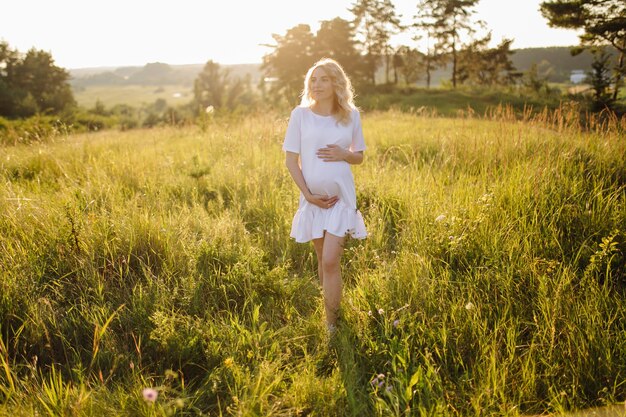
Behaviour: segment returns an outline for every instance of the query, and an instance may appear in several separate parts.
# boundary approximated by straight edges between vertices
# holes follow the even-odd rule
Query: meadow
[[[348,241],[343,259],[344,293],[339,330],[332,339],[326,333],[312,247],[289,240],[290,223],[297,205],[297,190],[287,172],[281,147],[289,113],[208,119],[201,126],[169,127],[55,136],[50,140],[0,148],[0,416],[281,416],[536,415],[615,403],[626,399],[626,140],[626,120],[586,121],[585,130],[567,109],[518,120],[505,108],[484,117],[448,118],[394,111],[363,113],[367,149],[364,164],[353,167],[358,199],[370,235],[363,241]]]
[[[78,105],[85,108],[92,108],[96,106],[96,103],[100,103],[107,108],[122,104],[134,107],[139,107],[149,105],[160,99],[166,100],[170,105],[186,104],[193,95],[193,90],[192,86],[186,85],[126,85],[114,86],[106,85],[104,86],[89,86],[74,90],[74,95]]]

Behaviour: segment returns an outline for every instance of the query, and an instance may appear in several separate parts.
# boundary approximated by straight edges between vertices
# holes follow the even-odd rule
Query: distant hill
[[[179,85],[191,87],[198,74],[202,71],[204,64],[173,65],[162,63],[149,63],[144,66],[114,67],[71,69],[69,71],[72,78],[69,83],[77,90],[91,86],[122,85]],[[533,64],[537,64],[541,74],[547,75],[550,82],[569,82],[571,71],[576,70],[590,71],[593,56],[586,51],[576,56],[571,55],[571,47],[548,47],[546,48],[529,48],[513,50],[512,61],[516,68],[521,71],[527,71]],[[241,77],[250,76],[252,84],[257,84],[262,75],[259,64],[239,64],[237,65],[223,65],[222,68],[229,70],[232,77]],[[442,81],[450,78],[450,70],[445,67],[434,72],[432,80],[432,84],[436,86]]]
[[[571,54],[572,47],[548,47],[544,48],[529,48],[513,50],[514,54],[511,57],[513,64],[517,70],[524,72],[529,70],[533,64],[537,64],[540,76],[546,76],[549,82],[569,82],[572,71],[579,70],[586,72],[590,71],[593,58],[592,54],[587,51],[575,56]],[[432,76],[432,85],[438,85],[444,80],[449,80],[451,76],[451,69],[449,67],[436,70]],[[425,81],[419,80],[418,83],[422,87]]]
[[[71,78],[70,83],[75,90],[91,86],[122,85],[179,85],[192,86],[194,81],[205,65],[203,64],[172,65],[157,62],[148,64],[144,66],[87,68],[69,70]],[[252,83],[257,83],[261,77],[260,64],[239,64],[237,65],[223,65],[222,68],[228,70],[233,77],[241,77],[250,76]]]
[[[518,70],[522,71],[526,71],[535,63],[542,69],[546,70],[551,69],[549,76],[549,81],[558,82],[568,81],[572,71],[577,70],[590,71],[593,60],[593,56],[587,49],[577,56],[572,56],[571,51],[572,47],[552,47],[548,48],[529,48],[516,50],[512,58],[513,63]],[[612,49],[608,52],[614,53]]]

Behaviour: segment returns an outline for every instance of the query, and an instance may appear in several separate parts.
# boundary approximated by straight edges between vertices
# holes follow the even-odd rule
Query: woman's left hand
[[[318,157],[326,162],[340,161],[344,161],[347,155],[347,150],[335,144],[329,144],[324,148],[318,149],[317,154]]]

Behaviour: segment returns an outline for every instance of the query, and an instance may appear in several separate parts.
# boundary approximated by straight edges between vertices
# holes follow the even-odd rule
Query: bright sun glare
[[[261,44],[273,44],[272,33],[283,34],[290,28],[300,23],[309,24],[314,32],[321,21],[339,17],[350,20],[351,14],[348,10],[353,0],[318,0],[314,2],[271,0],[261,2],[238,0],[223,2],[200,2],[192,0],[182,0],[177,3],[141,0],[129,1],[118,0],[96,3],[73,0],[54,2],[39,0],[23,0],[7,4],[8,12],[0,14],[1,38],[22,52],[33,47],[51,52],[58,65],[71,68],[95,66],[142,65],[148,62],[165,62],[171,64],[203,63],[210,59],[225,64],[260,62],[263,55],[270,50]],[[479,3],[477,17],[485,21],[493,33],[494,44],[504,37],[515,38],[514,48],[541,46],[574,45],[577,41],[576,32],[549,28],[538,11],[540,0],[511,1],[483,0]],[[415,14],[417,1],[395,0],[396,9],[407,23]],[[411,35],[406,34],[395,37],[396,43],[412,44]]]

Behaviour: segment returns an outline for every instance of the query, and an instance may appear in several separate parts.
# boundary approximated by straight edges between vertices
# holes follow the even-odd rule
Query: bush
[[[35,116],[27,119],[11,121],[4,118],[0,119],[0,144],[5,145],[12,145],[35,142],[44,142],[65,134],[69,132],[67,125],[57,117],[49,116]]]

